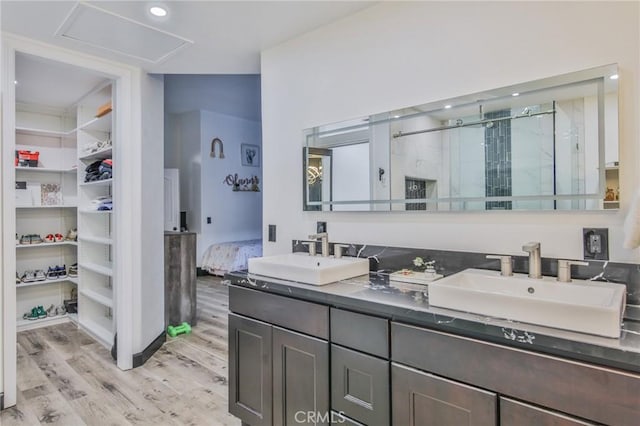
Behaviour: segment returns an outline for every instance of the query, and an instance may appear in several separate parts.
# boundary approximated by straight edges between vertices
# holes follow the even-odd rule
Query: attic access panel
[[[185,47],[191,45],[192,41],[116,14],[86,3],[78,3],[72,10],[61,26],[56,32],[56,36],[76,41],[91,46],[152,63],[158,63]]]

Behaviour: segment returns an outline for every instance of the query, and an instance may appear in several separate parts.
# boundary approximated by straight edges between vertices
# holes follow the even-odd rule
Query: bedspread
[[[201,265],[204,270],[214,275],[223,275],[228,272],[247,269],[248,259],[254,257],[262,257],[262,239],[254,240],[230,242],[212,244],[204,253]]]

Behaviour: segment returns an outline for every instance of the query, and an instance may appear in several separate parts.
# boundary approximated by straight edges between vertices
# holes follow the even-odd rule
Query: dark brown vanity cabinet
[[[500,399],[500,422],[501,426],[594,426],[597,424],[577,419],[566,415],[507,398],[502,396]]]
[[[473,426],[497,426],[497,394],[445,379],[420,371],[394,363],[391,374],[393,425],[422,426],[464,425]]]
[[[229,313],[228,317],[229,355],[229,412],[252,426],[272,426],[272,328],[269,324]]]
[[[638,426],[640,422],[640,374],[614,369],[396,322],[382,318],[231,285],[229,289],[229,411],[250,426],[320,425],[401,426],[497,425],[506,426],[580,426],[602,424],[614,426]]]
[[[328,425],[329,419],[321,416],[329,412],[329,344],[325,341],[296,333],[273,326],[273,424],[286,426],[303,424]]]
[[[258,426],[313,424],[319,426],[330,424],[329,379],[328,307],[232,286],[230,290],[230,310],[235,313],[229,313],[229,412],[239,418],[245,425]],[[285,325],[289,330],[279,327]]]

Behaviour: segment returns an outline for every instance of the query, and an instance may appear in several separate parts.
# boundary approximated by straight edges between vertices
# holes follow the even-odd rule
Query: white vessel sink
[[[568,283],[560,283],[550,276],[539,279],[532,279],[522,274],[515,274],[510,277],[502,277],[499,272],[475,269],[468,269],[428,284],[429,305],[545,326],[615,338],[620,336],[621,323],[626,301],[626,285],[577,280]]]
[[[292,253],[288,254],[248,259],[248,269],[249,273],[315,285],[323,285],[342,280],[368,274],[369,270],[369,263],[368,259],[345,257],[338,259],[332,257],[310,256],[306,253]]]

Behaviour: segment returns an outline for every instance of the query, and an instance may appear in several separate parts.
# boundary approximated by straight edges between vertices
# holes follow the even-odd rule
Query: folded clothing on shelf
[[[90,182],[102,180],[111,179],[112,177],[112,159],[105,159],[103,160],[98,160],[92,163],[86,167],[85,172],[85,182]]]
[[[98,211],[111,211],[112,209],[112,200],[111,196],[101,196],[96,198],[91,201],[92,205],[91,208]]]

